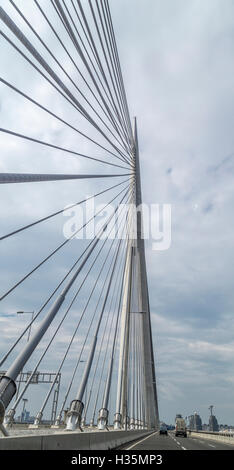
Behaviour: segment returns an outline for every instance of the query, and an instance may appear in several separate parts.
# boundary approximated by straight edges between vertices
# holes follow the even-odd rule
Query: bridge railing
[[[105,431],[84,432],[82,433],[78,431],[68,432],[61,430],[60,432],[48,433],[49,432],[42,433],[42,429],[31,435],[11,436],[3,438],[0,438],[0,450],[108,450],[117,448],[123,445],[145,437],[151,434],[154,431],[138,430],[129,431],[119,430],[114,430],[109,432]]]
[[[201,438],[221,441],[227,443],[234,445],[234,432],[221,432],[198,430],[200,431],[193,430],[189,430],[188,428],[188,436],[200,437]]]

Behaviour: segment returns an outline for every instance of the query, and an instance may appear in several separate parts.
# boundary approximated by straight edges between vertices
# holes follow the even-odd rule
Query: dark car
[[[167,427],[165,424],[161,424],[160,427],[159,433],[162,434],[168,435],[166,434],[168,434]]]

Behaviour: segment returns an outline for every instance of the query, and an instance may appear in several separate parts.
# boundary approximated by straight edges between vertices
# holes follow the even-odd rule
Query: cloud
[[[206,422],[210,401],[215,405],[218,419],[231,424],[233,368],[233,229],[233,94],[233,2],[217,0],[180,0],[176,1],[148,0],[147,4],[139,0],[110,2],[131,116],[137,115],[141,162],[143,200],[147,203],[168,203],[172,205],[172,244],[167,252],[152,252],[151,241],[146,242],[146,251],[160,415],[165,421],[172,422],[177,412],[181,412],[186,416],[197,410]],[[104,183],[86,181],[59,183],[10,186],[1,188],[1,235],[59,209],[109,185],[108,181]],[[0,84],[0,109],[2,126],[71,149],[99,157],[112,158],[76,133]],[[7,288],[63,240],[62,232],[63,218],[59,217],[14,238],[1,242],[1,291]],[[61,152],[1,134],[1,148],[0,171],[11,171],[76,173],[102,170],[102,166]],[[88,124],[72,106],[67,102],[4,42],[1,62],[4,77],[62,117],[109,148],[109,144]],[[36,309],[53,289],[83,248],[82,242],[74,241],[36,274],[2,303],[2,313],[14,312],[19,308]],[[33,3],[24,8],[21,1],[20,6],[52,49],[77,83],[81,86],[81,79]],[[6,322],[7,317],[0,317],[3,336],[2,349],[21,331],[22,323]],[[61,27],[52,7],[48,7],[47,13],[77,62],[78,56]],[[36,44],[40,53],[45,52],[9,3],[3,0],[3,6]],[[60,358],[62,349],[69,337],[77,311],[75,308],[57,344]],[[56,345],[46,366],[53,368],[56,363]],[[78,97],[77,91],[56,65],[56,69]],[[94,105],[95,100],[84,86],[87,96]],[[52,65],[53,59],[46,53],[46,60]],[[82,298],[87,297],[91,280]],[[43,8],[49,2],[42,1]],[[33,408],[38,406],[35,398]]]

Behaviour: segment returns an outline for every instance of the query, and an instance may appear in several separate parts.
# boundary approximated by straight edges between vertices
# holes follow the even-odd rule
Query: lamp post
[[[34,311],[25,311],[21,310],[16,312],[18,314],[30,313],[32,314],[31,321],[31,323],[34,317]],[[19,384],[16,395],[15,399],[16,401],[18,397],[21,384],[22,371],[21,371],[19,380]],[[32,325],[31,324],[28,332],[27,342],[28,342],[30,338],[31,330]]]
[[[34,316],[34,311],[17,311],[17,314],[31,313],[32,314],[31,321],[32,323]],[[32,325],[31,324],[28,332],[27,342],[28,342],[30,338],[31,330]]]
[[[24,401],[23,406],[23,408],[21,416],[21,423],[23,419],[23,414],[25,409],[26,403],[27,401],[28,403],[28,399],[27,398],[23,398],[23,403]]]

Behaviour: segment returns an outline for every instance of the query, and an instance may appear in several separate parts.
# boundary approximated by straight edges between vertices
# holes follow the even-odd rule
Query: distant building
[[[224,432],[229,432],[233,433],[234,431],[234,426],[225,424],[220,424],[219,427],[219,431]]]
[[[209,431],[213,432],[217,432],[219,431],[219,427],[218,422],[216,418],[216,417],[217,416],[211,415],[209,419]]]
[[[167,424],[167,429],[170,430],[174,430],[175,429],[175,425],[171,424],[169,424],[168,426]]]
[[[202,430],[205,431],[209,431],[209,425],[204,423],[202,426]]]
[[[195,412],[194,414],[189,417],[189,428],[192,430],[197,430],[195,431],[202,430],[202,421],[200,415],[199,415]]]
[[[20,421],[26,423],[27,423],[30,415],[30,413],[28,410],[27,412],[25,408],[24,410],[21,414],[21,418]]]
[[[18,423],[23,423],[32,424],[34,422],[35,418],[35,417],[30,415],[30,411],[27,411],[25,408],[24,410],[21,414],[21,415],[15,418],[15,422]]]
[[[213,432],[217,432],[219,431],[219,427],[217,419],[216,418],[214,414],[213,416],[213,411],[214,405],[210,405],[209,410],[210,410],[209,425],[209,431]]]

